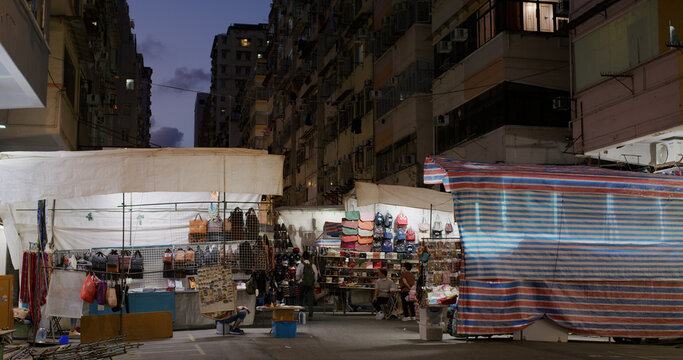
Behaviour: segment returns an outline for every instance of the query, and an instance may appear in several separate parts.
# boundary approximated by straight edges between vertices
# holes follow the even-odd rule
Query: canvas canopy
[[[244,208],[254,207],[262,194],[281,196],[283,157],[262,151],[241,149],[127,149],[75,152],[16,152],[0,153],[0,214],[5,228],[5,233],[13,264],[18,267],[22,251],[37,238],[35,203],[40,199],[48,199],[48,237],[53,239],[57,249],[69,249],[120,246],[124,236],[127,246],[140,246],[179,243],[187,242],[187,224],[198,212],[206,218],[207,206],[198,203],[211,201],[210,192],[217,191],[225,194],[222,198]],[[126,212],[124,220],[121,206],[124,202],[134,210]],[[163,204],[144,206],[132,206],[143,204]],[[171,202],[186,203],[172,206]]]
[[[443,224],[454,223],[453,210],[453,203],[450,194],[424,188],[396,185],[388,185],[360,182],[356,182],[354,189],[345,196],[344,201],[346,210],[355,210],[374,213],[379,212],[383,214],[389,213],[396,217],[400,212],[408,217],[408,226],[416,230],[419,223],[427,223],[439,221]],[[456,232],[450,236],[457,236],[457,226],[453,226]],[[433,212],[429,212],[431,206]]]
[[[541,317],[546,317],[574,332],[608,336],[643,337],[683,336],[683,300],[683,236],[680,230],[683,211],[683,177],[627,172],[580,166],[553,166],[490,164],[430,157],[425,160],[424,181],[428,184],[442,183],[452,194],[465,255],[464,275],[461,280],[457,331],[462,334],[487,334],[508,333],[522,329]]]
[[[325,222],[340,222],[344,215],[344,210],[343,206],[323,206],[319,207],[313,206],[303,206],[301,207],[282,207],[277,209],[281,222],[286,226],[290,239],[295,247],[302,249],[306,246],[311,246],[315,245],[315,240],[323,233]]]

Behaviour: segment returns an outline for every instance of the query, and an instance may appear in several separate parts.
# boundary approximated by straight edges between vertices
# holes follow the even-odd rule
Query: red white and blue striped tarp
[[[316,246],[321,247],[340,247],[341,243],[342,226],[341,223],[333,222],[325,222],[323,228],[323,232],[316,240]]]
[[[616,336],[683,336],[683,316],[672,315],[683,312],[683,234],[680,230],[683,214],[683,179],[666,175],[637,174],[586,167],[558,166],[515,166],[464,162],[439,158],[428,158],[425,164],[425,183],[441,181],[453,195],[455,213],[463,244],[465,261],[457,329],[464,334],[490,334],[510,332],[528,325],[539,317],[545,316],[576,332]]]

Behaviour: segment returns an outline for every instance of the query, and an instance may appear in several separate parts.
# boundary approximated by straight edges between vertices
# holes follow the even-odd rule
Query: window
[[[241,40],[240,38],[240,45],[243,47],[249,47],[251,44],[250,39],[246,38],[242,38]]]
[[[251,53],[249,52],[245,52],[245,59],[247,60],[251,60]]]
[[[241,60],[242,56],[242,52],[238,51],[236,53],[236,60]]]
[[[241,72],[241,67],[239,66],[235,66],[235,74],[240,74]]]
[[[221,96],[220,99],[221,102],[224,102],[226,100],[225,96]]]
[[[478,46],[481,46],[493,38],[496,34],[496,24],[495,14],[496,16],[495,0],[489,0],[489,2],[480,7],[477,13],[477,38]]]
[[[220,80],[221,86],[221,88],[225,88],[226,86],[226,81],[227,80],[224,79]]]
[[[553,0],[540,1],[537,0],[533,1],[524,1],[522,5],[523,31],[553,32],[557,30],[555,23],[554,6],[561,1]]]
[[[226,58],[227,56],[227,50],[222,50],[221,53],[222,58]]]
[[[225,73],[226,71],[226,65],[221,65],[221,73]]]
[[[131,104],[127,103],[123,104],[122,103],[121,110],[123,115],[125,116],[129,116],[131,115],[131,111],[132,109]]]
[[[259,52],[257,54],[257,59],[263,59],[263,53]]]
[[[135,90],[135,80],[133,79],[128,78],[125,82],[126,90]]]
[[[221,107],[220,110],[221,114],[225,114],[226,113],[226,109],[225,107]]]
[[[223,46],[224,45],[228,44],[227,43],[227,38],[226,36],[222,36],[221,38]]]

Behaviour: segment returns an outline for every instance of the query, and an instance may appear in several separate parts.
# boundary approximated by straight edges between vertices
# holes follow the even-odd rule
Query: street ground
[[[575,337],[568,343],[519,342],[506,338],[469,340],[459,340],[446,334],[440,342],[419,341],[418,326],[416,322],[403,322],[396,320],[376,321],[372,316],[337,316],[316,314],[314,320],[305,325],[299,325],[297,337],[290,339],[274,338],[269,334],[270,328],[244,328],[246,335],[219,336],[215,334],[215,329],[176,331],[172,339],[145,342],[140,348],[115,359],[162,359],[166,360],[181,359],[315,359],[453,359],[492,360],[513,359],[536,360],[594,359],[625,360],[635,359],[658,360],[683,360],[683,344],[653,345],[628,345],[608,343],[606,338],[591,338]]]

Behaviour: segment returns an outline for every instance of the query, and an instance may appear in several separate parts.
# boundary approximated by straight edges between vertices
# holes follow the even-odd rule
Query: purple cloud
[[[181,147],[182,141],[185,134],[174,127],[162,127],[157,130],[151,132],[151,142],[159,145],[162,147]]]
[[[190,69],[186,67],[175,68],[174,77],[166,81],[164,84],[180,88],[193,90],[201,87],[207,85],[211,78],[211,74],[208,72],[198,68]],[[168,87],[163,89],[169,89]]]
[[[143,40],[138,43],[139,52],[143,54],[146,59],[160,59],[167,52],[167,48],[165,44],[161,41],[151,36],[148,36]]]

